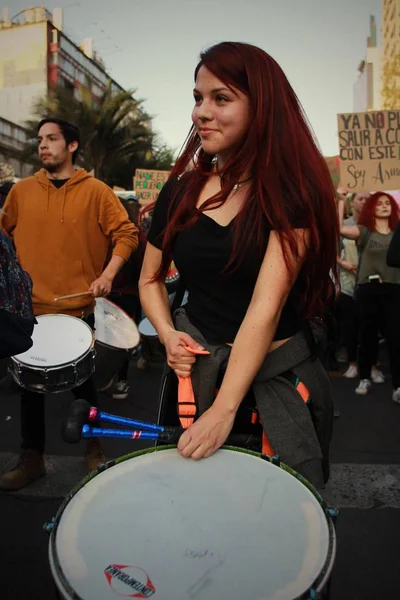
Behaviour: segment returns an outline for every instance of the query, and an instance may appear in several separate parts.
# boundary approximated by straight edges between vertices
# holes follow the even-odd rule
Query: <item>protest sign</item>
[[[396,190],[400,188],[400,110],[359,113],[339,114],[338,119],[340,158],[340,181],[342,186],[352,192],[383,190]]]
[[[134,189],[137,200],[143,206],[145,206],[156,201],[158,195],[164,184],[168,179],[169,175],[169,171],[152,170],[144,169],[136,169],[134,179]]]

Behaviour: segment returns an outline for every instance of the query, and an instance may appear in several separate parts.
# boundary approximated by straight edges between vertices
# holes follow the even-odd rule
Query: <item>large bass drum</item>
[[[221,449],[209,458],[195,461],[182,458],[176,449],[167,448],[138,452],[121,458],[83,480],[64,502],[56,516],[50,538],[49,555],[52,574],[62,598],[66,600],[114,600],[118,596],[126,598],[151,598],[163,600],[284,600],[325,598],[335,556],[335,532],[328,510],[312,486],[285,465],[273,463],[260,455],[231,448]]]

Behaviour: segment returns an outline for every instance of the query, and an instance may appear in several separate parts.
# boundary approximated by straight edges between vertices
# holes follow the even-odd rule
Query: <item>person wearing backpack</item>
[[[11,164],[4,163],[0,163],[0,208],[1,210],[6,200],[8,194],[13,186],[15,182],[15,173],[14,169]]]
[[[0,229],[0,359],[6,359],[26,351],[32,346],[32,335],[35,322],[33,311],[31,292],[32,288],[32,282],[30,277],[20,266],[11,243]]]
[[[94,298],[109,295],[114,278],[137,246],[137,228],[131,223],[125,210],[111,189],[81,168],[75,170],[74,165],[80,145],[80,133],[76,125],[63,119],[49,117],[40,122],[38,128],[38,151],[43,167],[39,172],[15,184],[8,195],[0,220],[0,226],[13,240],[21,266],[31,276],[33,283],[33,306],[35,315],[61,313],[81,318],[94,328]],[[23,389],[21,393],[21,415],[22,453],[16,467],[0,477],[0,490],[16,490],[45,475],[44,453],[45,443],[45,395]],[[105,458],[99,440],[88,440],[85,451],[88,469],[93,471]],[[97,402],[97,393],[93,375],[73,391],[75,397],[87,399],[94,406]],[[86,294],[56,302],[54,298],[78,294]],[[112,256],[104,268],[110,245],[112,249]]]

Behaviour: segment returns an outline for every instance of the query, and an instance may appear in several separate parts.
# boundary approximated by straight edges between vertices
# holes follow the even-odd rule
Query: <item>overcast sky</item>
[[[50,11],[57,6],[64,8],[64,30],[77,44],[85,37],[91,36],[112,77],[125,88],[136,88],[138,97],[145,99],[145,108],[154,118],[154,127],[166,143],[178,149],[189,131],[192,106],[193,72],[201,50],[213,43],[229,40],[247,42],[260,46],[279,62],[302,103],[325,155],[332,155],[338,152],[336,114],[342,112],[353,112],[353,88],[359,63],[364,58],[369,27],[369,14],[375,15],[380,28],[381,0],[226,0],[87,0],[75,1],[71,0],[41,0],[38,5],[44,4]],[[10,17],[26,7],[34,5],[34,0],[3,0],[0,5],[8,5]]]

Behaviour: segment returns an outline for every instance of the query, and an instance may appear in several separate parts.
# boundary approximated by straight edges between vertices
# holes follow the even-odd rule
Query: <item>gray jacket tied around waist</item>
[[[329,478],[329,446],[332,433],[333,415],[333,399],[329,377],[318,359],[311,355],[309,345],[303,332],[299,332],[284,344],[267,355],[252,384],[252,388],[265,432],[275,452],[283,462],[303,475],[320,490]],[[210,344],[189,320],[184,308],[179,308],[174,313],[174,319],[177,329],[187,333],[211,354],[198,356],[192,370],[192,381],[197,407],[200,414],[204,413],[213,403],[218,376],[225,371],[230,355],[231,347],[223,344]],[[306,404],[301,398],[294,384],[285,376],[289,371],[305,385],[310,394],[310,401]]]

